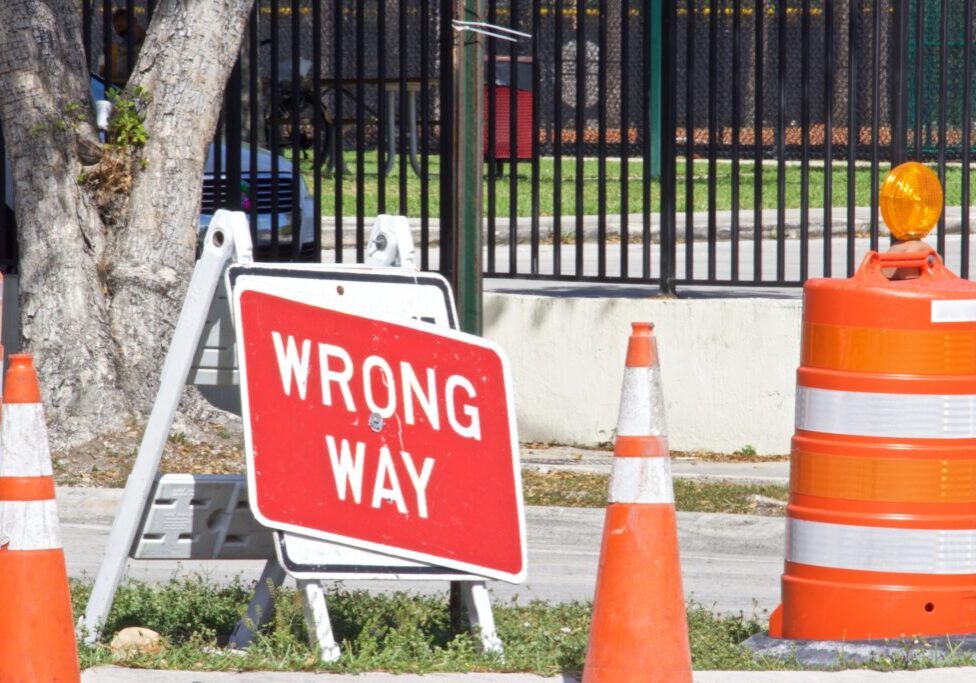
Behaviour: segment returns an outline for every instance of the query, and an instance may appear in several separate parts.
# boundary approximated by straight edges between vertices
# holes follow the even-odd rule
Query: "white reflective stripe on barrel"
[[[971,299],[961,300],[933,300],[931,303],[931,322],[936,323],[968,322],[972,322],[976,321],[976,300]]]
[[[976,574],[976,529],[912,529],[831,524],[794,519],[787,519],[786,560],[794,563],[839,569],[918,574]]]
[[[622,388],[618,422],[616,432],[618,436],[666,436],[666,422],[659,367],[656,365],[651,367],[625,367]]]
[[[0,532],[10,540],[5,549],[12,551],[27,550],[44,550],[61,548],[62,544],[56,502],[52,500],[41,500],[39,501],[8,501],[0,502]]]
[[[796,429],[829,433],[862,436],[908,438],[976,438],[976,395],[889,394],[885,393],[851,392],[798,386],[796,397]]]
[[[618,456],[613,458],[608,503],[660,504],[673,504],[674,500],[669,457],[622,457]]]

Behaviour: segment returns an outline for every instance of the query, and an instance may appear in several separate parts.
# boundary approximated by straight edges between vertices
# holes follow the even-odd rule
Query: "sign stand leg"
[[[105,552],[84,616],[79,620],[78,631],[89,645],[97,641],[100,629],[107,617],[127,562],[157,470],[208,312],[224,266],[234,251],[234,237],[241,229],[233,223],[243,221],[243,228],[248,227],[243,213],[217,212],[206,234],[202,254],[194,269],[186,296],[162,370],[159,387],[134,465],[115,515]]]
[[[471,629],[480,639],[483,652],[503,654],[503,646],[496,629],[486,583],[482,581],[473,581],[469,582],[459,582],[464,603]]]
[[[305,620],[312,644],[318,646],[321,659],[325,663],[337,661],[342,654],[335,640],[323,589],[320,581],[312,580],[297,580],[298,590],[301,595]]]
[[[243,649],[249,646],[258,630],[269,620],[274,608],[272,591],[283,583],[286,573],[275,558],[267,561],[244,616],[238,623],[229,640],[229,646],[235,649]]]

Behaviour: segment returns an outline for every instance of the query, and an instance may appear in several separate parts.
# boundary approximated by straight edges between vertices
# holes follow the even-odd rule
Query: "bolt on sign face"
[[[370,318],[277,296],[257,281],[235,288],[234,300],[251,505],[256,517],[266,526],[517,583],[525,577],[525,532],[509,363],[498,346],[475,336],[427,325]]]

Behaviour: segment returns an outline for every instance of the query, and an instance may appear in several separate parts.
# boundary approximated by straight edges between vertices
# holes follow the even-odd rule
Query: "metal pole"
[[[652,178],[660,180],[662,159],[661,152],[661,141],[662,119],[661,113],[662,99],[661,91],[662,77],[662,0],[648,0],[650,11],[650,30],[646,38],[650,43],[650,67],[648,71],[649,107],[647,114],[649,118],[649,129],[651,144],[651,163],[650,170]]]
[[[483,99],[483,45],[479,34],[464,30],[456,32],[456,42],[454,77],[455,88],[454,127],[454,224],[456,228],[454,248],[454,267],[451,278],[458,306],[461,329],[472,334],[482,334],[482,279],[481,256],[482,247]],[[455,16],[462,21],[481,22],[483,0],[455,0]]]

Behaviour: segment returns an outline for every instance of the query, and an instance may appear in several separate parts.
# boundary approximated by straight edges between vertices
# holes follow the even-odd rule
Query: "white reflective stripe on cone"
[[[976,438],[976,395],[895,394],[839,391],[798,386],[796,397],[796,427],[803,430],[860,436],[910,438]]]
[[[661,504],[673,504],[674,500],[669,457],[621,457],[613,457],[608,503]]]
[[[56,504],[54,500],[40,500],[38,501],[8,501],[0,502],[0,528],[9,541],[5,548],[12,551],[29,550],[44,550],[61,548],[62,544]]]
[[[47,436],[47,430],[42,405],[37,403],[28,404],[3,404],[3,418],[0,424],[0,453],[4,453],[0,460],[0,476],[15,477],[49,476],[53,474]]]
[[[658,366],[649,367],[625,368],[622,386],[619,415],[616,434],[620,436],[666,436],[666,427],[664,403],[661,388],[660,371]]]
[[[786,560],[801,564],[839,569],[918,574],[976,574],[976,529],[912,529],[831,524],[794,519],[787,519]]]

